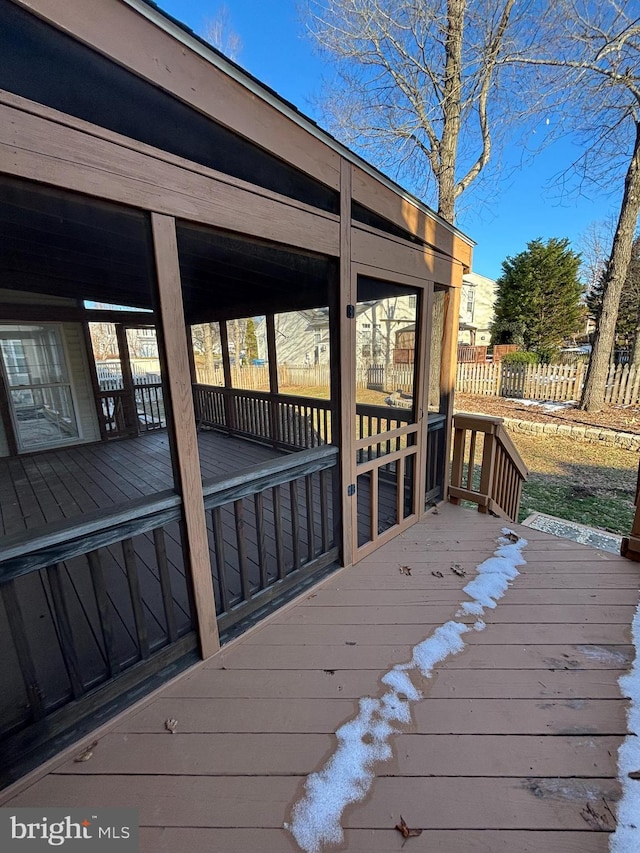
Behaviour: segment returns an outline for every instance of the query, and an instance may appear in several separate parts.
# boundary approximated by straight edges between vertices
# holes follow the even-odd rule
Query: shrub
[[[540,361],[539,353],[527,351],[516,351],[505,355],[502,360],[502,363],[508,365],[530,365],[538,364]]]

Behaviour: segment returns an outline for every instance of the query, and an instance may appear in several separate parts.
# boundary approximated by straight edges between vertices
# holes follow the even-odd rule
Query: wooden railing
[[[302,397],[195,384],[193,388],[197,425],[224,430],[230,434],[248,437],[283,449],[294,450],[307,449],[331,443],[331,405],[329,400]]]
[[[210,546],[219,628],[223,635],[294,588],[299,591],[305,579],[314,577],[338,559],[337,534],[338,510],[333,503],[338,450],[335,446],[323,446],[290,455],[248,468],[235,478],[204,483],[204,501],[211,535]]]
[[[449,489],[449,500],[456,505],[465,500],[476,503],[480,512],[492,512],[504,516],[513,521],[517,521],[521,495],[522,483],[528,478],[528,471],[505,429],[501,418],[457,413],[454,417],[454,434],[451,482]]]
[[[631,530],[629,536],[622,538],[620,552],[622,556],[640,563],[640,463],[639,465],[635,497],[634,501],[635,505],[635,512]]]
[[[0,630],[3,652],[3,687],[0,702],[0,783],[11,782],[16,766],[46,752],[53,738],[66,737],[86,716],[116,707],[121,697],[193,653],[194,661],[197,644],[189,586],[185,578],[182,555],[181,500],[174,493],[169,491],[108,510],[103,510],[0,539]]]

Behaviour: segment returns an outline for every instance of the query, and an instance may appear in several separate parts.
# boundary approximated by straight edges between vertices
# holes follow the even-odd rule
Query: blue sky
[[[617,211],[620,194],[595,193],[577,198],[563,198],[553,181],[555,176],[570,164],[580,151],[568,141],[561,141],[547,148],[524,168],[509,171],[509,177],[499,183],[494,193],[480,205],[461,211],[456,225],[477,242],[473,265],[474,271],[495,278],[500,275],[502,260],[525,249],[528,241],[536,238],[567,237],[578,251],[580,236],[591,222],[603,220]],[[314,51],[311,41],[305,36],[303,23],[299,19],[294,0],[225,0],[230,23],[242,42],[238,63],[309,116],[315,119],[314,98],[321,94],[323,77],[330,77],[331,70]],[[220,4],[213,0],[155,0],[160,7],[198,33],[203,34],[207,19],[214,17]],[[508,167],[521,161],[521,152],[515,144],[502,158]],[[425,203],[433,205],[433,199],[425,198]]]

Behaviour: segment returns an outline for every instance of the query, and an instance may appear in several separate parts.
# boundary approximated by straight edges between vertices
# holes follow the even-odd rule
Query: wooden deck
[[[0,536],[43,526],[48,523],[75,517],[93,510],[107,508],[173,487],[173,479],[167,432],[158,430],[131,439],[63,448],[15,458],[0,458]],[[234,474],[243,468],[281,456],[281,452],[265,446],[206,430],[199,432],[198,439],[202,477],[206,479]]]
[[[475,566],[494,552],[503,521],[449,504],[354,567],[336,573],[313,590],[90,737],[99,740],[90,761],[75,763],[81,744],[3,794],[3,804],[15,806],[126,806],[140,808],[141,850],[236,853],[297,850],[284,825],[309,773],[321,768],[335,747],[335,729],[356,714],[359,697],[381,695],[380,677],[391,665],[410,660],[412,647],[456,614]],[[495,610],[485,612],[486,630],[469,634],[465,651],[439,664],[404,733],[392,739],[394,759],[376,767],[377,775],[367,799],[344,813],[345,850],[369,853],[401,850],[402,838],[394,828],[402,815],[408,825],[425,831],[406,842],[407,851],[518,853],[605,853],[618,795],[615,753],[626,731],[625,708],[616,681],[633,659],[629,630],[638,595],[638,564],[530,529],[514,526],[529,542],[523,553],[527,562]],[[167,718],[177,719],[177,734],[164,730]],[[453,562],[467,569],[466,579],[451,572]]]

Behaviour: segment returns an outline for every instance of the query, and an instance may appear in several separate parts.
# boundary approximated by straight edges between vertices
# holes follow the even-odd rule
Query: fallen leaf
[[[406,565],[400,567],[399,570],[403,575],[411,576],[411,567]]]
[[[633,771],[628,773],[628,777],[633,780],[639,780],[640,782],[640,771]]]
[[[443,573],[439,571],[432,571],[431,574],[436,577],[441,578],[443,578]]]
[[[422,829],[410,829],[407,825],[405,821],[401,815],[400,817],[400,824],[395,825],[395,829],[401,833],[404,839],[407,839],[413,837],[417,837],[421,835],[423,831]]]
[[[349,646],[355,646],[358,644],[354,641],[345,641],[345,644]]]
[[[434,514],[439,514],[439,511],[437,507],[433,507],[432,512]]]
[[[451,571],[457,575],[462,577],[466,577],[466,572],[460,565],[456,563],[451,566]]]
[[[513,543],[517,543],[518,542],[520,537],[516,534],[512,532],[509,532],[505,534],[505,538],[509,541]]]
[[[96,740],[79,755],[75,759],[74,757],[74,762],[84,762],[90,760],[94,753],[93,751],[99,742]]]
[[[499,514],[490,509],[488,511],[489,515],[494,516],[492,517],[498,518],[500,517]]]
[[[176,733],[178,723],[177,719],[169,718],[165,722],[165,728],[173,734]]]

